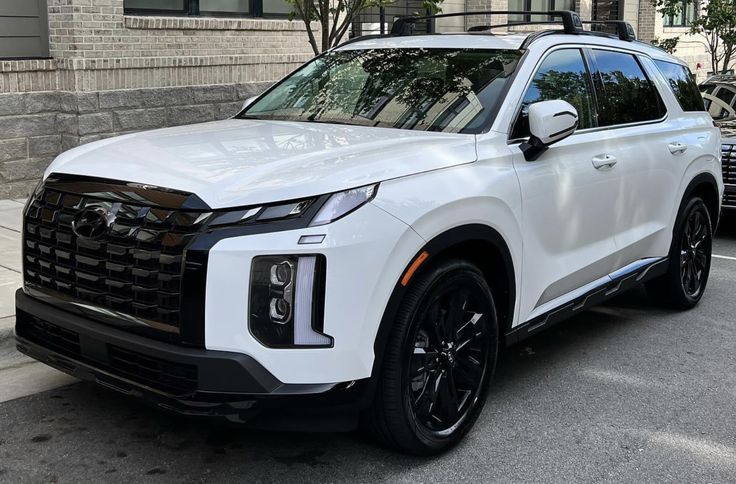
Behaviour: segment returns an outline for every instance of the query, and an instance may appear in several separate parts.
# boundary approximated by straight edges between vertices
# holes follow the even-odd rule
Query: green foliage
[[[670,54],[674,53],[678,43],[681,37],[675,37],[671,38],[660,39],[656,38],[651,41],[651,44],[660,48]]]
[[[690,34],[698,34],[704,37],[714,72],[725,72],[729,67],[736,51],[736,0],[686,0],[686,5],[695,4],[696,19],[691,22]],[[677,15],[682,11],[683,5],[682,0],[650,0],[660,13],[666,16]]]

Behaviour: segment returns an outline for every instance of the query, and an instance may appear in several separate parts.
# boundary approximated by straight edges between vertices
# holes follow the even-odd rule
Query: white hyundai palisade
[[[491,35],[489,25],[464,34],[410,35],[415,18],[397,20],[392,34],[356,39],[320,55],[246,105],[233,119],[126,135],[80,146],[57,157],[24,208],[23,288],[18,291],[16,333],[19,350],[60,370],[167,409],[193,415],[210,415],[267,427],[349,429],[361,424],[388,445],[415,454],[437,453],[462,439],[481,413],[500,347],[512,344],[627,289],[645,283],[651,294],[681,310],[695,306],[705,291],[723,189],[719,135],[685,64],[663,51],[632,39],[631,28],[620,21],[617,35],[585,31],[577,14],[554,12],[565,28],[522,35]]]

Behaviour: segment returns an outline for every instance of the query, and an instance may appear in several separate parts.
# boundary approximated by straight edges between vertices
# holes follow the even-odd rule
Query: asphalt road
[[[698,308],[682,314],[651,305],[643,291],[634,291],[504,352],[485,410],[472,433],[460,446],[441,456],[430,459],[411,458],[379,448],[358,434],[301,434],[260,432],[220,426],[208,421],[194,421],[160,412],[87,384],[76,384],[0,404],[0,482],[124,482],[397,481],[608,482],[736,482],[736,267],[736,253],[736,216],[725,220],[714,251],[725,258],[715,258],[707,293]]]

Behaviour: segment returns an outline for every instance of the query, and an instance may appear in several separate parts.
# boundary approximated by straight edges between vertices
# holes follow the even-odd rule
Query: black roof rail
[[[416,22],[422,20],[431,20],[441,18],[478,15],[543,15],[553,18],[560,18],[562,22],[564,33],[571,34],[575,34],[583,32],[583,25],[579,16],[576,12],[564,10],[560,11],[491,11],[478,11],[460,12],[427,16],[414,16],[400,17],[394,20],[391,32],[392,35],[411,35]],[[519,22],[512,25],[525,25],[532,24],[531,22]],[[503,26],[501,25],[490,25],[487,29]]]
[[[618,38],[624,41],[636,41],[636,35],[632,26],[627,22],[618,20],[606,21],[582,21],[577,13],[572,11],[490,11],[471,11],[425,16],[414,16],[400,17],[394,20],[391,35],[411,35],[416,22],[423,20],[431,20],[441,18],[477,15],[544,15],[550,18],[560,18],[563,26],[563,32],[567,34],[578,34],[587,32],[583,29],[583,24],[598,25],[612,25],[616,27]],[[501,24],[482,25],[471,27],[470,32],[486,31],[495,28],[522,25],[533,25],[558,24],[559,21],[526,21]]]
[[[617,20],[613,20],[611,21],[582,21],[583,24],[598,25],[614,25],[616,29],[619,39],[625,41],[632,41],[636,40],[636,35],[634,30],[632,26],[628,22]]]

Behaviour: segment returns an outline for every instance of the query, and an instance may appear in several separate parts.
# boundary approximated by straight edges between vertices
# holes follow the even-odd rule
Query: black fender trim
[[[717,182],[714,176],[709,172],[697,174],[689,183],[684,192],[677,211],[676,218],[680,214],[684,206],[698,187],[705,184],[712,187],[716,195],[717,208],[715,212],[715,219],[711,221],[714,234],[717,230],[720,219],[721,209],[721,195],[719,191]]]
[[[506,334],[507,347],[513,345],[543,330],[553,326],[567,319],[591,308],[626,291],[658,277],[666,273],[669,265],[669,258],[665,257],[655,259],[648,263],[639,265],[625,271],[620,270],[609,275],[609,280],[595,288],[514,328]]]

